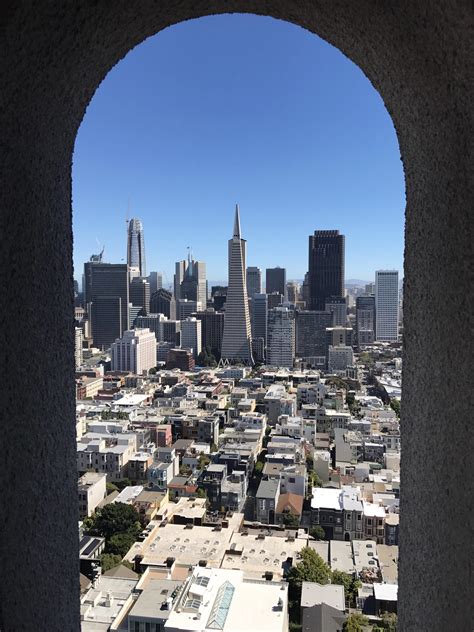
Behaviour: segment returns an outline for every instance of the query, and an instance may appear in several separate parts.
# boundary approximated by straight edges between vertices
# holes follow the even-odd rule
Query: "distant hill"
[[[349,279],[345,281],[345,287],[355,287],[364,286],[371,282],[367,281],[358,279]]]

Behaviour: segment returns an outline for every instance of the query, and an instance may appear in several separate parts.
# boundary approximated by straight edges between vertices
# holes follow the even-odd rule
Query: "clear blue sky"
[[[186,257],[186,247],[191,245],[196,259],[206,261],[210,281],[227,279],[227,240],[231,235],[235,202],[240,204],[243,236],[247,239],[248,265],[287,267],[287,279],[302,278],[307,269],[307,236],[316,229],[336,228],[346,235],[346,278],[373,279],[375,268],[402,268],[405,195],[403,174],[395,130],[381,99],[359,68],[326,42],[294,25],[258,16],[226,15],[186,22],[163,31],[135,49],[107,75],[90,104],[77,137],[73,168],[74,258],[76,279],[81,277],[84,261],[104,243],[106,261],[121,262],[126,252],[125,218],[129,199],[132,216],[140,217],[144,223],[148,270],[161,270],[171,282],[175,261]]]

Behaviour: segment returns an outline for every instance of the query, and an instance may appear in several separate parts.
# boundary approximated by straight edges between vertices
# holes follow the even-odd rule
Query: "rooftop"
[[[322,585],[315,582],[309,582],[303,581],[302,586],[301,599],[300,603],[301,607],[311,607],[315,605],[324,603],[340,611],[344,611],[345,605],[344,587],[342,585],[332,584]]]

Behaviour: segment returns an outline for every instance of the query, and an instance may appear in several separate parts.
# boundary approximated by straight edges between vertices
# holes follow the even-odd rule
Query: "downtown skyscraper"
[[[231,362],[241,362],[253,365],[253,360],[251,338],[251,331],[246,283],[246,241],[241,238],[239,206],[236,206],[233,236],[228,243],[228,285],[221,356],[223,360],[227,360]]]
[[[145,250],[143,226],[141,220],[137,218],[131,218],[128,224],[127,253],[127,261],[130,271],[130,277],[146,277],[146,267]]]
[[[338,230],[320,230],[309,236],[309,270],[308,274],[309,310],[325,310],[327,299],[334,297],[344,297],[344,267],[345,245],[345,236],[340,234]]]
[[[375,280],[375,307],[376,329],[376,341],[394,342],[398,341],[399,313],[399,279],[397,270],[377,270]]]

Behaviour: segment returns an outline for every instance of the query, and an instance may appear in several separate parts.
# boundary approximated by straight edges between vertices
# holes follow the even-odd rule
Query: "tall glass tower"
[[[308,274],[309,290],[309,309],[314,310],[324,310],[327,299],[331,297],[344,297],[344,271],[345,237],[336,230],[319,230],[309,237],[309,270]]]
[[[228,285],[221,356],[223,360],[253,365],[253,360],[251,338],[251,331],[246,283],[246,241],[241,238],[239,208],[237,204],[236,207],[233,236],[228,243]]]
[[[143,226],[141,220],[137,218],[133,218],[129,220],[128,229],[127,252],[127,262],[130,269],[131,276],[135,276],[146,277],[146,261],[145,256],[144,233]]]

